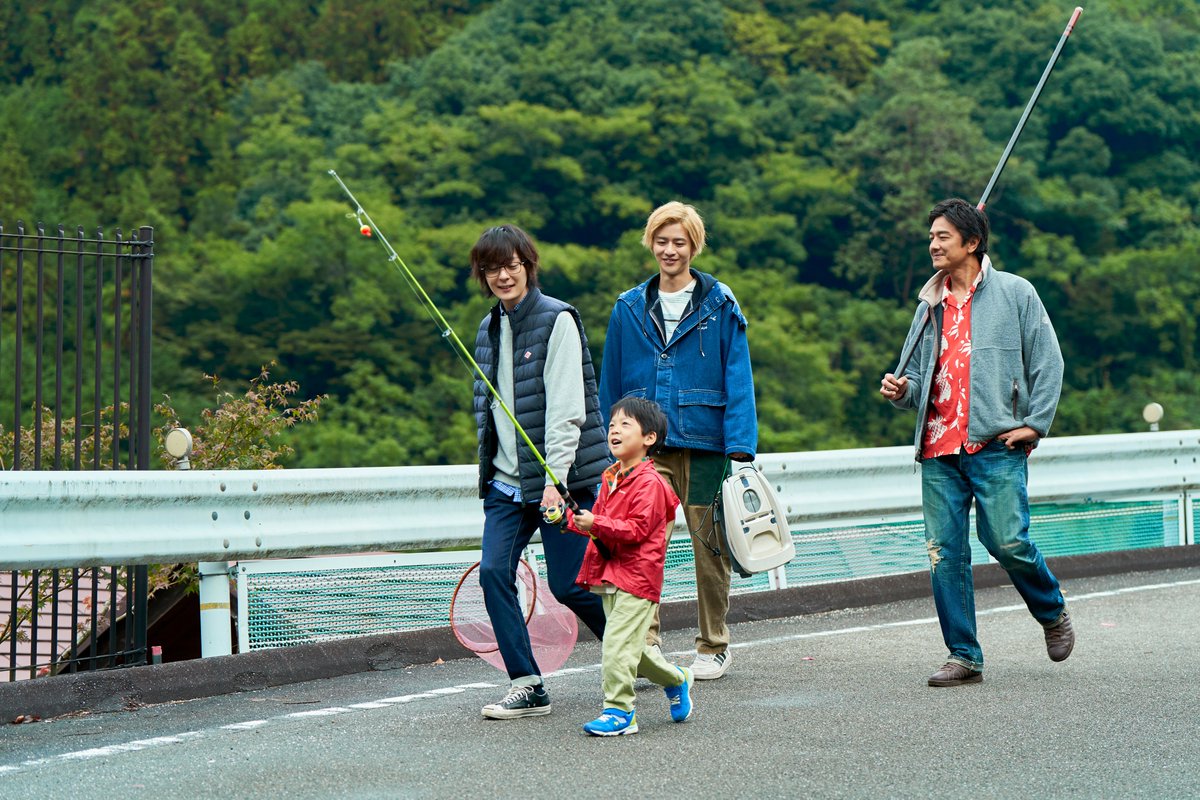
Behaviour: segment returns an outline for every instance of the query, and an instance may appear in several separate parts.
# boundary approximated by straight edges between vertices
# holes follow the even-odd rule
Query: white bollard
[[[231,623],[229,566],[228,562],[199,562],[200,587],[199,592],[201,636],[201,654],[204,658],[232,654],[232,628]]]

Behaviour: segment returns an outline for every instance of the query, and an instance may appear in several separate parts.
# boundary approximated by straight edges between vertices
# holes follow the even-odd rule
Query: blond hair
[[[682,225],[690,241],[693,258],[702,252],[706,239],[704,222],[696,209],[692,206],[676,201],[671,201],[655,209],[648,218],[641,243],[648,249],[652,249],[653,239],[659,230],[665,226],[677,223]]]

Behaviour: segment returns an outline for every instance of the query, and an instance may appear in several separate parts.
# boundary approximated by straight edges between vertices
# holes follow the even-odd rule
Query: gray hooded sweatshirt
[[[968,442],[985,444],[1003,432],[1027,425],[1045,438],[1055,415],[1063,378],[1063,359],[1051,321],[1033,286],[1024,278],[994,269],[987,254],[982,259],[983,275],[971,301],[971,339]],[[918,334],[922,337],[904,374],[909,381],[905,395],[891,402],[896,408],[917,408],[918,415],[914,442],[917,460],[921,460],[924,429],[930,407],[930,391],[942,346],[943,297],[946,273],[938,270],[919,292],[920,301],[905,343],[905,352]],[[929,325],[921,326],[926,314],[934,315]]]

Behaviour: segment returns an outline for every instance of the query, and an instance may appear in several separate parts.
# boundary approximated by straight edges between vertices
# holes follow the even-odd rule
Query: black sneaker
[[[481,712],[484,718],[499,719],[510,719],[533,716],[546,715],[551,712],[551,705],[548,693],[542,683],[536,686],[526,686],[512,688],[502,701],[484,706]]]

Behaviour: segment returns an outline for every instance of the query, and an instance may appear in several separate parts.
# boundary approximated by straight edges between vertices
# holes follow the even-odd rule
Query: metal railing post
[[[152,318],[153,296],[152,284],[153,248],[153,227],[143,226],[138,230],[138,239],[133,248],[137,257],[138,297],[136,302],[138,327],[137,337],[137,375],[130,375],[131,383],[136,382],[138,403],[136,429],[131,425],[131,432],[135,438],[137,468],[145,470],[151,469],[151,415],[153,408],[151,393],[152,369]]]
[[[1183,496],[1183,540],[1180,544],[1191,545],[1197,543],[1196,530],[1196,513],[1199,495],[1194,491],[1184,491]]]

